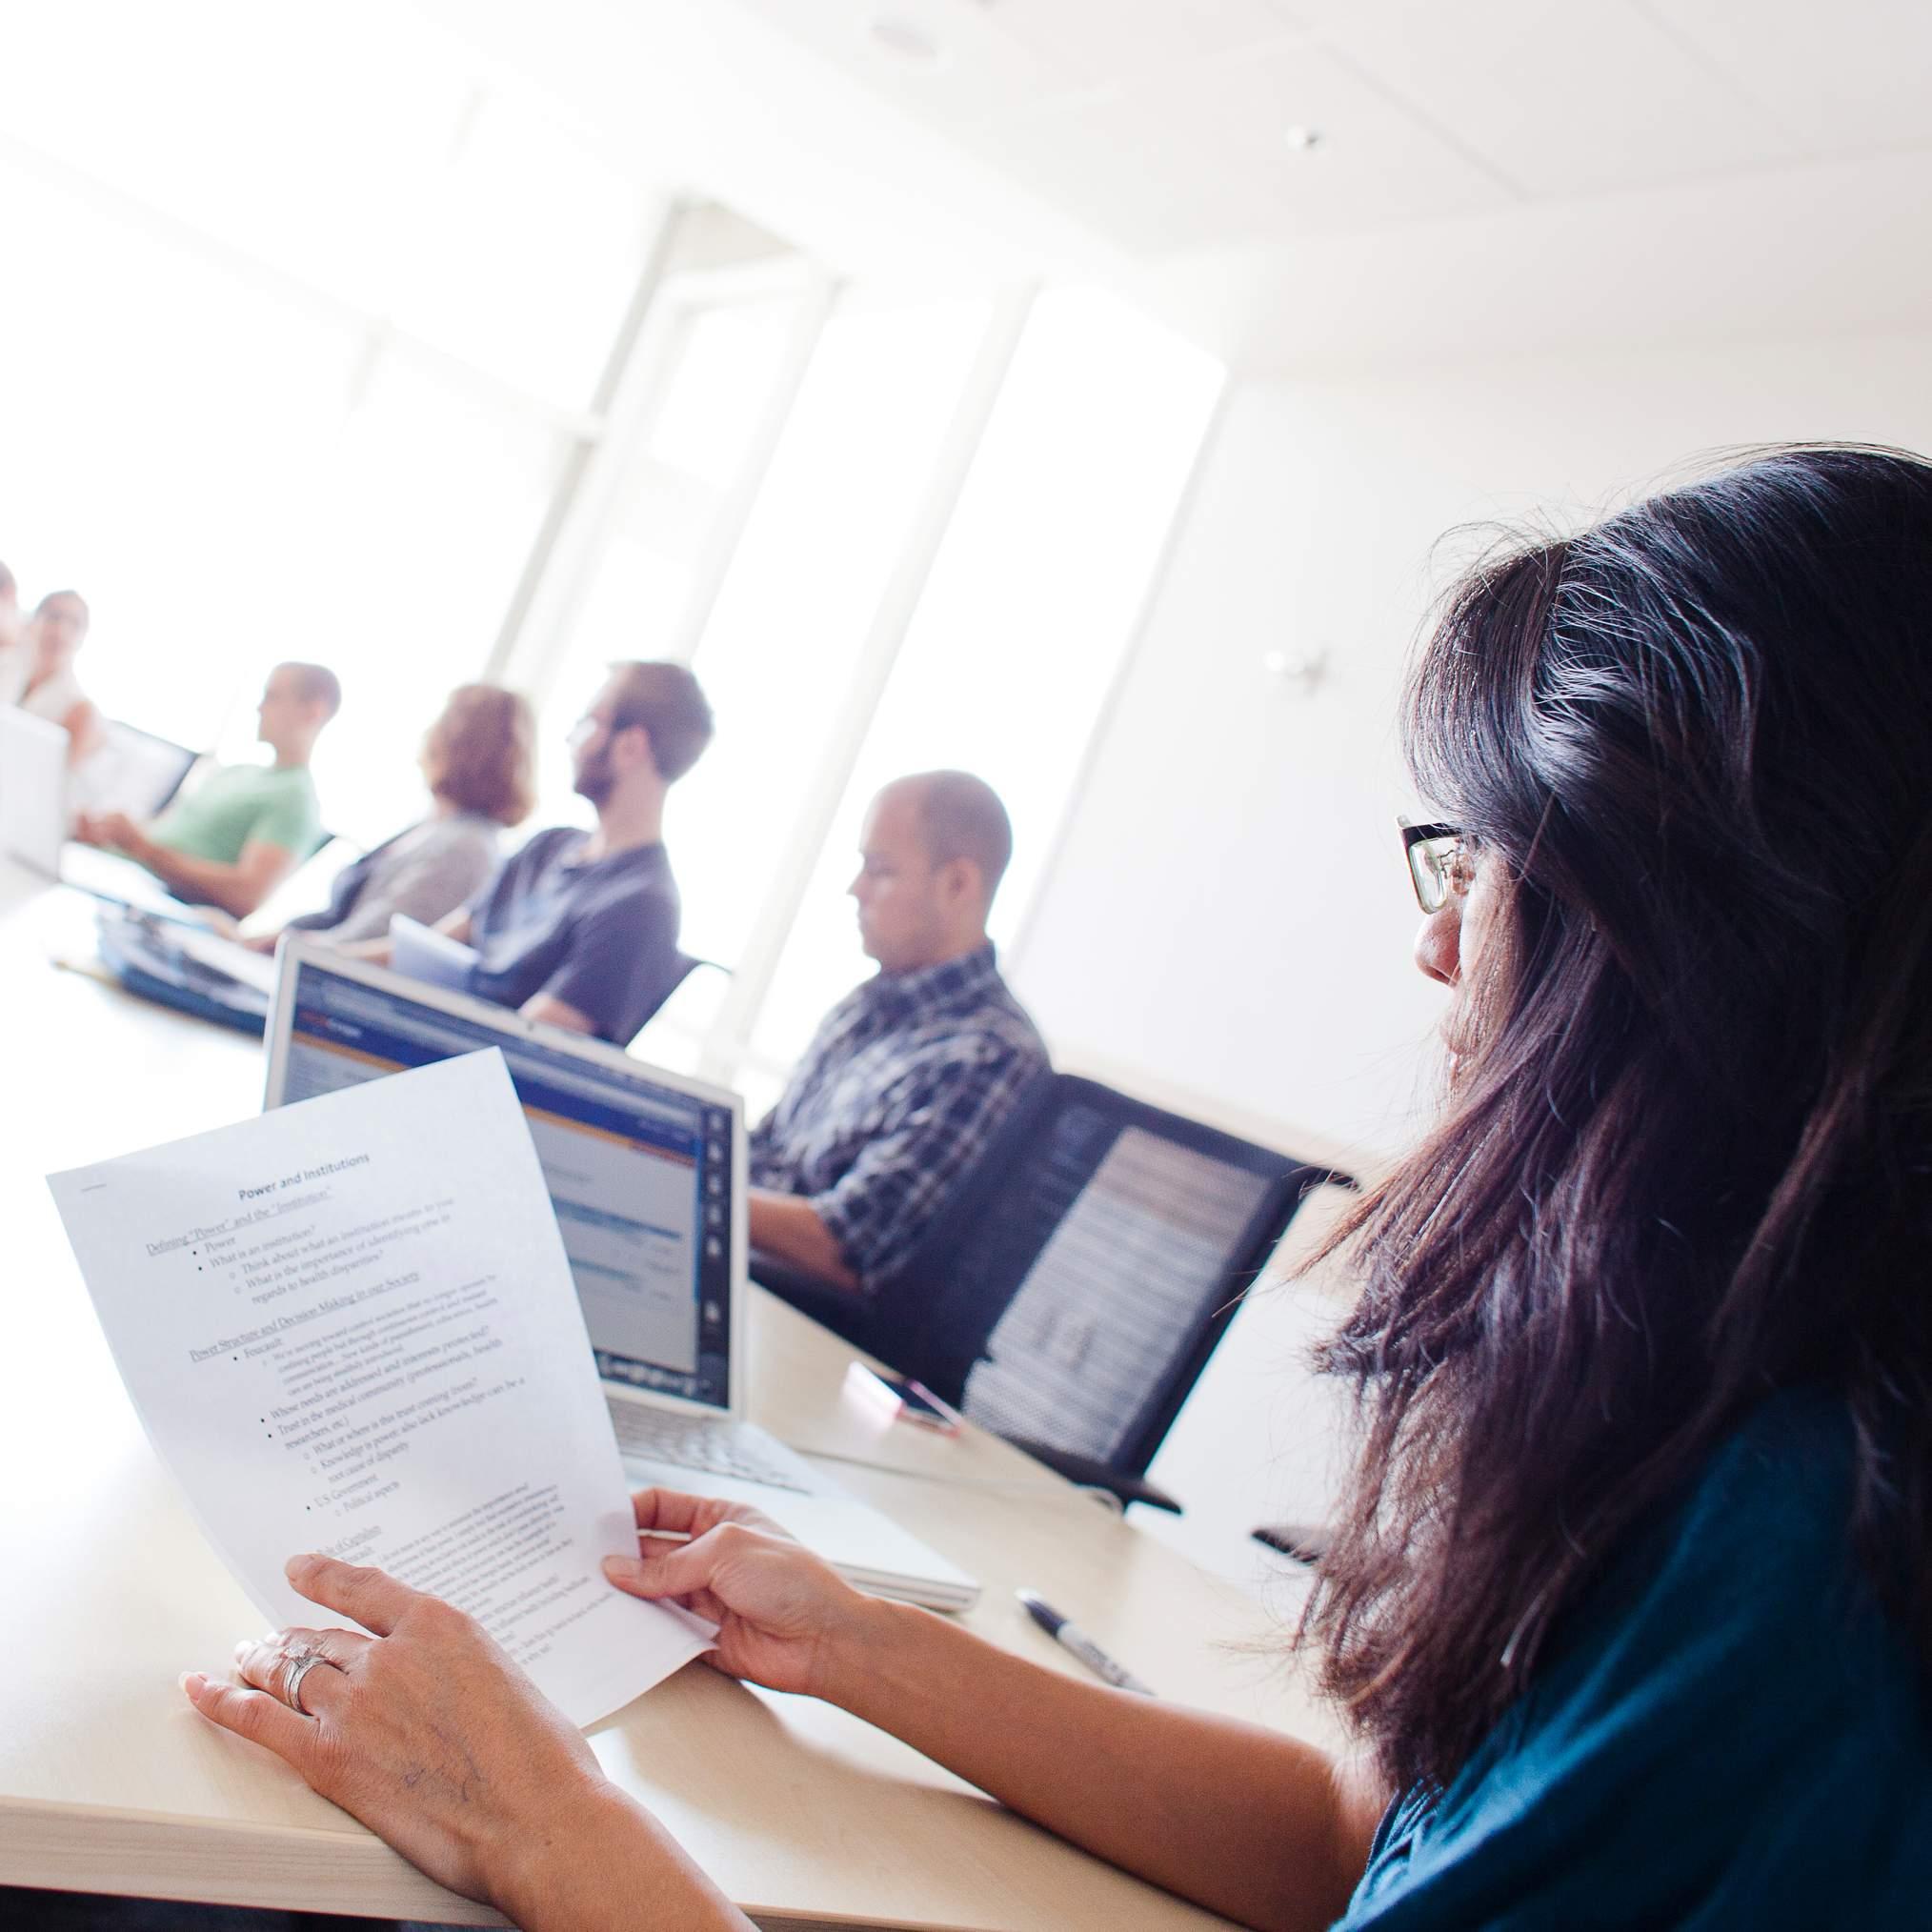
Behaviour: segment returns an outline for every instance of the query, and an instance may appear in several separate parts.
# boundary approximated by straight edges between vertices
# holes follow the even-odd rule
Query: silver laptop
[[[151,873],[125,856],[69,841],[68,733],[61,727],[11,708],[0,707],[0,851],[47,877],[159,918],[199,924],[191,908],[172,896]]]
[[[91,811],[123,811],[139,823],[156,817],[172,801],[198,759],[198,754],[189,748],[116,719],[106,720],[106,751],[93,761],[83,803]]]
[[[292,936],[281,943],[268,1027],[267,1107],[293,1102],[398,1070],[489,1047],[502,1049],[546,1176],[626,1470],[634,1481],[755,1503],[863,1590],[950,1611],[971,1606],[979,1585],[886,1517],[822,1478],[809,1462],[742,1418],[747,1381],[745,1129],[739,1096],[655,1070],[606,1044],[524,1019],[512,1011],[352,960]]]

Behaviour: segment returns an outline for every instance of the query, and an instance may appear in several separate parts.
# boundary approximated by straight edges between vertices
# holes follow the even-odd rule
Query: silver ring
[[[285,1672],[283,1701],[298,1713],[312,1717],[301,1701],[301,1687],[308,1674],[313,1667],[326,1661],[318,1653],[306,1653],[293,1661]]]

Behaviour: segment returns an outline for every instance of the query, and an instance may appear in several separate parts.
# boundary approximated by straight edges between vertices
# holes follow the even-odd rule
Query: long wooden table
[[[112,1366],[41,1176],[241,1117],[260,1105],[259,1047],[50,962],[86,953],[91,906],[0,861],[0,1458],[7,1471],[0,1635],[0,1882],[482,1924],[502,1922],[432,1883],[266,1754],[200,1721],[175,1688],[183,1668],[218,1669],[261,1619],[207,1544],[151,1453]],[[1222,1922],[1055,1841],[884,1734],[815,1701],[752,1690],[694,1665],[598,1727],[591,1740],[608,1773],[645,1801],[760,1924],[974,1928],[974,1932],[1059,1932],[1070,1926],[1176,1928]],[[881,1419],[841,1395],[850,1348],[760,1291],[753,1291],[753,1416],[983,1580],[985,1595],[964,1621],[990,1640],[1077,1676],[1081,1670],[1017,1609],[1015,1588],[1036,1586],[1164,1695],[1332,1739],[1333,1723],[1279,1665],[1238,1647],[1269,1633],[1252,1603],[997,1440],[976,1431],[953,1440]]]

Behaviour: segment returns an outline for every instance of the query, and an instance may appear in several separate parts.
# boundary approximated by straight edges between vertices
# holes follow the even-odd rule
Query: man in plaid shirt
[[[844,1289],[866,1293],[904,1266],[922,1231],[1048,1060],[1044,1042],[996,970],[985,920],[1012,850],[1005,808],[985,782],[963,773],[938,772],[895,780],[872,802],[861,831],[861,867],[852,885],[864,950],[880,968],[828,1014],[778,1103],[750,1137],[752,1245]]]

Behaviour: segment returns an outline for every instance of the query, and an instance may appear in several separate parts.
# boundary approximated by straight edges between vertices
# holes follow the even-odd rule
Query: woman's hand
[[[871,1640],[885,1607],[864,1597],[757,1510],[747,1505],[649,1488],[632,1499],[640,1535],[638,1559],[605,1559],[605,1575],[619,1588],[639,1598],[673,1600],[718,1625],[717,1646],[703,1659],[717,1669],[775,1689],[825,1696],[839,1660]],[[687,1537],[687,1541],[667,1541],[667,1535]]]
[[[613,1792],[580,1735],[471,1618],[380,1573],[309,1555],[288,1563],[289,1580],[302,1595],[377,1634],[293,1628],[236,1649],[242,1687],[192,1673],[182,1680],[186,1694],[204,1716],[280,1755],[320,1794],[354,1816],[440,1883],[472,1899],[502,1905],[513,1883],[512,1860],[535,1860],[565,1839],[587,1844]],[[300,1710],[288,1698],[292,1672],[312,1656],[296,1687]]]

